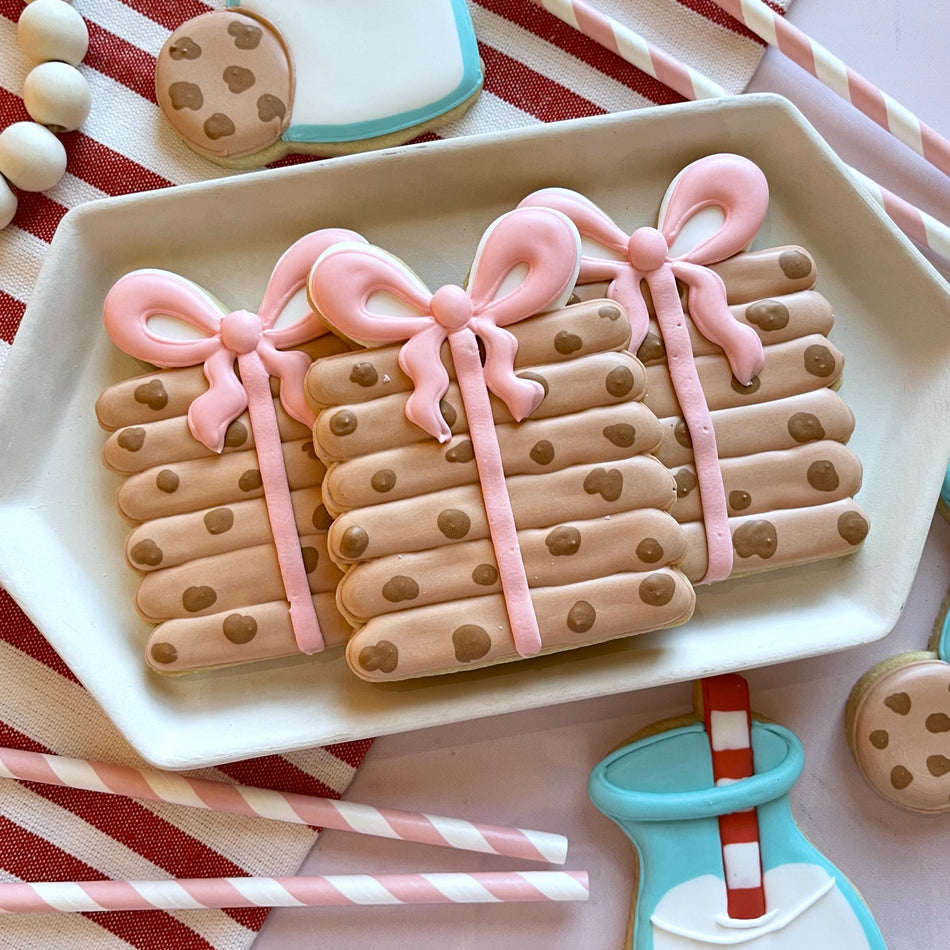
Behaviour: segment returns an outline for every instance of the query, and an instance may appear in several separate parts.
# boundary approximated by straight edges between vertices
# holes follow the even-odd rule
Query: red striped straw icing
[[[571,871],[463,872],[334,875],[307,877],[237,877],[130,881],[34,882],[0,882],[0,913],[32,913],[161,910],[255,907],[307,907],[353,905],[359,906],[427,904],[586,901],[590,895],[587,872]]]
[[[714,782],[718,786],[732,783],[755,774],[751,743],[751,717],[747,682],[735,673],[701,680],[705,724],[710,742]],[[735,919],[754,919],[762,917],[767,911],[763,884],[757,815],[754,809],[726,814],[718,817],[726,885],[728,917]]]
[[[466,820],[371,806],[300,794],[187,777],[178,773],[162,772],[0,747],[0,777],[127,796],[131,798],[185,805],[213,811],[253,816],[356,833],[560,865],[566,860],[567,838],[558,834],[476,823]]]
[[[712,0],[715,4],[738,20],[771,46],[776,48],[838,95],[944,173],[950,175],[950,143],[898,102],[849,67],[826,49],[759,0]]]

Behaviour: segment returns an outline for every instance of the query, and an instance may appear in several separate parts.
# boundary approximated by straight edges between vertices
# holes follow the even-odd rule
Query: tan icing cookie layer
[[[641,401],[646,378],[642,364],[628,353],[629,327],[620,307],[608,301],[588,301],[511,325],[519,344],[516,372],[542,382],[546,397],[526,421],[515,424],[502,404],[493,399],[493,414],[521,550],[545,652],[567,649],[683,622],[692,613],[692,587],[674,566],[686,551],[682,531],[667,512],[675,498],[675,483],[669,471],[649,453],[661,440],[662,426]],[[452,440],[441,446],[404,417],[410,383],[398,368],[395,348],[386,347],[332,357],[313,365],[307,379],[308,397],[321,411],[313,432],[317,451],[327,464],[326,504],[337,515],[327,537],[330,554],[346,571],[337,592],[341,609],[357,628],[347,648],[347,660],[358,675],[372,680],[393,680],[478,667],[518,659],[504,604],[461,401],[454,382],[442,402],[443,413],[452,430]]]

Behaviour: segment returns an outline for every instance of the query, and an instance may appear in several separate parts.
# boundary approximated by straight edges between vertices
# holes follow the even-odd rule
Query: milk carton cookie
[[[313,452],[311,429],[314,416],[303,396],[303,379],[312,359],[346,349],[309,308],[303,286],[313,261],[334,241],[359,239],[352,231],[328,231],[312,233],[298,241],[278,260],[258,311],[230,310],[194,283],[168,271],[139,270],[120,278],[105,298],[104,319],[107,332],[123,351],[162,368],[108,387],[96,402],[99,423],[111,433],[103,450],[104,465],[126,477],[116,496],[119,510],[133,525],[126,544],[127,560],[142,575],[134,604],[142,616],[156,624],[145,651],[148,664],[158,672],[176,673],[319,651],[344,642],[349,629],[335,608],[334,590],[340,573],[326,553],[326,532],[329,522],[320,491],[324,468]]]
[[[692,587],[676,566],[686,551],[682,529],[667,511],[675,498],[675,480],[650,453],[662,438],[659,420],[641,401],[646,377],[641,363],[627,351],[630,327],[621,307],[608,299],[563,306],[575,283],[579,238],[568,218],[548,209],[520,209],[498,218],[480,242],[466,289],[450,284],[431,292],[405,265],[380,248],[340,244],[322,254],[308,283],[313,305],[337,331],[368,349],[315,362],[307,376],[307,396],[318,412],[313,444],[327,465],[324,500],[335,520],[327,537],[331,555],[346,572],[338,587],[338,606],[356,628],[346,649],[349,664],[363,679],[390,680],[475,668],[682,623],[695,605]]]
[[[172,127],[191,148],[220,165],[239,168],[258,167],[289,153],[332,155],[399,144],[462,115],[478,97],[482,82],[481,64],[465,0],[355,0],[349,4],[329,0],[228,0],[227,9],[200,14],[172,32],[156,59],[156,101]]]
[[[687,532],[688,552],[682,568],[694,583],[710,583],[743,574],[850,553],[865,539],[869,520],[854,500],[862,480],[861,462],[844,446],[853,428],[853,415],[837,394],[844,359],[826,336],[832,325],[831,307],[815,290],[815,263],[806,250],[792,246],[747,252],[768,208],[768,184],[757,166],[737,155],[712,155],[692,163],[675,178],[661,204],[658,227],[642,227],[629,234],[586,197],[562,188],[545,189],[527,197],[521,206],[557,208],[573,219],[586,243],[578,282],[595,284],[628,310],[633,328],[631,348],[647,366],[646,404],[664,421],[665,433],[659,457],[669,466],[678,484],[673,514]]]

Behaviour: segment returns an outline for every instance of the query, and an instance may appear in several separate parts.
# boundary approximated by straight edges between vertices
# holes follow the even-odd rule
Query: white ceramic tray
[[[833,154],[785,99],[762,95],[641,111],[351,157],[88,204],[67,214],[59,228],[0,382],[0,435],[4,478],[0,488],[0,579],[141,755],[161,768],[185,768],[479,717],[791,660],[869,642],[890,632],[911,586],[950,451],[945,420],[950,409],[950,293],[942,279],[854,186]],[[856,556],[720,584],[700,591],[694,620],[679,628],[483,671],[400,684],[368,685],[348,672],[340,653],[167,679],[148,672],[141,655],[148,628],[132,610],[136,577],[122,559],[126,527],[112,506],[118,479],[99,465],[103,439],[92,406],[105,385],[143,370],[113,347],[101,327],[101,301],[112,283],[129,269],[153,265],[183,273],[234,306],[256,306],[273,262],[297,237],[318,227],[351,227],[408,260],[431,286],[462,281],[484,226],[539,186],[564,185],[587,193],[625,225],[652,224],[667,183],[686,163],[714,151],[736,151],[757,162],[769,178],[773,201],[756,246],[803,243],[818,259],[820,289],[835,305],[837,322],[831,338],[847,357],[842,394],[857,416],[852,446],[866,467],[859,500],[871,517],[871,534]]]

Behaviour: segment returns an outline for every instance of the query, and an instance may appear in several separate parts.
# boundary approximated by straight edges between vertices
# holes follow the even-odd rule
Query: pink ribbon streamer
[[[305,301],[304,288],[311,265],[334,242],[363,240],[353,231],[329,229],[309,234],[295,243],[277,262],[257,314],[246,310],[227,312],[206,292],[180,275],[148,268],[125,275],[111,288],[104,303],[104,323],[109,336],[124,352],[162,367],[182,367],[202,364],[210,388],[194,400],[188,409],[188,425],[193,436],[213,452],[222,452],[227,427],[247,408],[255,442],[267,510],[296,641],[301,652],[311,654],[324,649],[324,641],[315,612],[300,548],[270,385],[271,375],[280,380],[280,400],[288,415],[309,427],[316,419],[305,400],[303,383],[311,358],[297,350],[283,351],[327,333],[327,328]],[[176,324],[180,337],[164,331]]]
[[[632,327],[631,351],[635,353],[648,332],[649,317],[640,282],[648,284],[663,339],[673,385],[691,436],[707,541],[707,568],[703,584],[727,578],[733,569],[733,555],[727,505],[710,412],[700,382],[676,283],[680,279],[687,287],[690,317],[703,335],[723,349],[735,377],[748,386],[764,365],[764,349],[754,329],[736,321],[729,310],[723,280],[706,266],[726,259],[747,248],[764,220],[768,205],[768,184],[760,168],[739,155],[719,154],[703,158],[687,166],[672,182],[661,205],[658,228],[641,227],[629,235],[589,199],[568,189],[546,188],[526,197],[520,207],[550,207],[562,211],[575,223],[582,237],[604,249],[602,255],[585,246],[579,274],[580,282],[610,281],[606,295],[626,308]],[[701,216],[710,209],[717,209],[712,227]]]
[[[563,305],[573,288],[579,264],[579,235],[565,215],[549,209],[520,209],[499,217],[487,230],[476,253],[467,289],[447,284],[433,293],[400,261],[380,248],[363,245],[340,245],[327,251],[314,266],[308,289],[315,306],[337,330],[365,346],[403,342],[398,363],[415,386],[406,405],[406,417],[444,444],[452,434],[439,406],[450,382],[440,357],[442,343],[448,340],[469,427],[489,527],[515,646],[521,656],[535,655],[542,645],[519,546],[489,399],[489,390],[503,401],[518,422],[539,406],[545,392],[539,383],[518,377],[513,370],[518,341],[505,327],[542,311]],[[482,365],[477,340],[484,344],[485,357]]]

